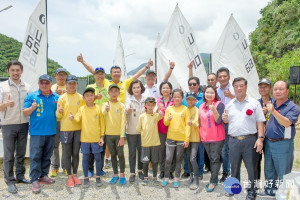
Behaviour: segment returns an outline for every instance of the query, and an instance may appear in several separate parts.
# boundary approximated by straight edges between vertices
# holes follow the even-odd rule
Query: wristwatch
[[[266,137],[264,136],[258,136],[258,138],[260,138],[264,139]]]

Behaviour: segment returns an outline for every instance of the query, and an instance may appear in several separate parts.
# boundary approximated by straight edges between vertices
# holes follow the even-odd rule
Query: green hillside
[[[6,66],[9,61],[14,60],[18,60],[20,52],[22,47],[22,43],[10,37],[7,37],[7,36],[0,33],[0,76],[8,76],[8,74],[6,72]],[[52,76],[54,76],[55,70],[58,68],[63,67],[56,62],[54,60],[48,59],[48,74]]]
[[[261,10],[262,17],[258,20],[258,26],[256,30],[250,34],[250,48],[260,77],[268,77],[273,81],[281,79],[288,80],[289,76],[289,70],[290,66],[300,66],[300,0],[274,0]]]

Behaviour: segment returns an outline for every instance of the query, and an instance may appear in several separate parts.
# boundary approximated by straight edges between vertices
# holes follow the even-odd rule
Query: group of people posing
[[[23,65],[17,61],[8,62],[7,71],[10,76],[8,80],[0,83],[0,109],[4,151],[4,177],[10,193],[17,193],[16,182],[32,183],[32,193],[41,193],[41,184],[51,184],[56,181],[48,176],[51,163],[52,165],[51,176],[56,176],[60,165],[58,148],[60,141],[62,145],[62,167],[68,176],[67,187],[79,186],[88,187],[96,165],[95,182],[99,187],[103,184],[100,177],[106,175],[103,169],[105,157],[110,156],[114,175],[108,183],[126,185],[124,148],[125,138],[128,144],[130,173],[129,182],[134,182],[136,178],[136,171],[143,185],[148,185],[150,180],[156,185],[168,186],[170,179],[174,179],[172,183],[175,188],[180,187],[180,175],[184,159],[184,175],[191,178],[186,182],[191,190],[197,189],[203,177],[204,153],[208,156],[211,175],[209,183],[205,186],[206,192],[213,192],[219,182],[224,182],[229,175],[240,180],[242,160],[247,170],[249,183],[246,199],[255,199],[257,195],[256,183],[260,178],[262,151],[264,155],[264,169],[266,184],[262,195],[274,196],[279,185],[274,183],[280,182],[285,174],[291,172],[293,161],[295,127],[299,114],[299,108],[288,99],[289,85],[286,81],[277,81],[273,86],[273,97],[271,97],[272,84],[267,78],[261,79],[258,84],[261,98],[257,100],[247,95],[247,80],[242,77],[235,78],[231,85],[229,69],[222,67],[215,73],[208,74],[206,86],[201,86],[199,78],[193,75],[193,62],[188,64],[189,76],[188,83],[189,91],[185,94],[180,88],[174,89],[168,80],[175,66],[175,62],[169,61],[170,68],[164,76],[163,82],[156,84],[156,72],[149,68],[154,64],[151,60],[133,76],[121,82],[121,68],[113,65],[110,70],[111,80],[105,79],[105,71],[102,67],[94,68],[86,63],[81,54],[76,59],[90,72],[94,75],[95,83],[87,86],[82,95],[76,91],[78,81],[76,76],[68,74],[66,69],[60,68],[55,71],[56,84],[52,85],[52,78],[45,74],[39,77],[38,83],[39,89],[31,92],[30,86],[21,80]],[[30,135],[30,181],[24,177],[25,171],[24,160],[28,131]],[[80,148],[82,155],[83,182],[77,176]],[[146,85],[137,79],[146,72]],[[218,174],[222,163],[223,175],[219,181]],[[149,167],[152,168],[153,178],[149,179]],[[227,197],[234,195],[225,193]],[[163,180],[158,182],[158,177]]]

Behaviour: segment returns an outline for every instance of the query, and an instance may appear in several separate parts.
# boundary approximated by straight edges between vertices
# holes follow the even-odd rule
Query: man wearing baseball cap
[[[49,174],[50,177],[55,177],[58,175],[58,171],[61,163],[61,166],[65,174],[67,175],[67,173],[65,169],[63,161],[64,160],[62,157],[60,162],[60,158],[59,152],[60,136],[60,122],[57,122],[57,127],[56,131],[57,131],[55,139],[54,147],[52,156],[51,157],[51,167],[52,169]],[[64,68],[57,68],[55,72],[55,78],[57,83],[52,85],[51,90],[58,94],[59,96],[65,93],[66,91],[66,81],[68,73],[66,69]]]
[[[110,73],[112,80],[104,79],[103,82],[104,86],[107,88],[112,84],[116,84],[119,86],[120,90],[120,94],[118,98],[118,100],[125,105],[126,93],[132,81],[137,79],[147,70],[152,66],[153,66],[153,62],[150,58],[148,62],[147,62],[146,66],[141,69],[134,75],[133,76],[122,81],[121,80],[121,75],[122,75],[120,67],[116,65],[112,66],[110,70]],[[78,57],[77,55],[77,61],[81,63],[90,73],[95,74],[95,71],[93,67],[87,63],[86,62],[83,58],[82,54],[81,53]]]
[[[51,161],[50,158],[52,154],[55,139],[56,131],[56,124],[57,124],[55,112],[57,107],[57,103],[59,95],[51,91],[52,79],[49,75],[45,74],[39,77],[39,89],[29,94],[24,101],[23,112],[24,116],[30,116],[30,126],[29,130],[30,136],[30,177],[32,184],[32,193],[40,193],[41,191],[40,183],[52,184],[56,181],[48,177],[49,170]]]

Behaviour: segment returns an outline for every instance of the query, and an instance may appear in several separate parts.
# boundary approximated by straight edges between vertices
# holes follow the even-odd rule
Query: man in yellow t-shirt
[[[60,121],[57,122],[55,141],[54,146],[53,153],[51,157],[51,167],[52,169],[49,174],[50,177],[56,177],[58,174],[58,172],[60,165],[59,147],[60,141]],[[58,68],[55,72],[55,78],[57,83],[52,85],[51,90],[61,96],[63,94],[66,92],[66,81],[68,73],[66,69],[64,68]],[[63,160],[64,161],[63,156],[61,159],[61,166],[65,174],[67,175],[67,170],[66,172]]]
[[[153,62],[150,58],[146,66],[141,69],[134,75],[133,76],[122,81],[121,80],[121,75],[122,75],[120,67],[116,65],[112,66],[110,70],[110,73],[112,80],[105,79],[103,82],[104,86],[107,88],[112,84],[117,84],[120,89],[120,94],[118,98],[118,101],[125,104],[126,94],[127,91],[131,82],[134,80],[138,79],[144,72],[152,66],[153,66]],[[83,58],[82,54],[81,53],[78,57],[77,55],[77,61],[83,64],[83,65],[90,73],[94,74],[95,72],[93,67],[87,63],[86,62]]]

